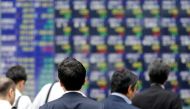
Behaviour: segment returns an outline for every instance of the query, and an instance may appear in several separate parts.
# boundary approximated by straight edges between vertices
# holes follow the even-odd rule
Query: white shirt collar
[[[111,93],[111,95],[114,95],[120,97],[124,99],[126,103],[131,104],[132,104],[131,100],[126,96],[122,94],[115,92]]]
[[[15,91],[15,99],[13,105],[14,106],[16,102],[20,95],[21,96],[22,95],[20,91],[16,88]]]
[[[12,107],[10,103],[11,102],[9,102],[5,100],[0,100],[0,105],[5,109],[11,109]]]
[[[18,97],[22,95],[22,94],[16,87],[15,94],[15,101],[16,101]]]
[[[21,96],[22,94],[16,87],[16,91],[15,91],[17,96]]]
[[[86,97],[86,95],[80,91],[65,91],[64,94],[72,92],[75,92],[80,94],[85,97]]]

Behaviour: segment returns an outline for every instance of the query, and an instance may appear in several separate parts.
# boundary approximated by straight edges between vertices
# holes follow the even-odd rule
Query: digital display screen
[[[16,64],[22,65],[26,68],[28,75],[28,79],[25,92],[33,98],[44,84],[54,81],[57,77],[56,74],[57,64],[67,57],[70,56],[74,57],[83,63],[87,70],[87,81],[83,88],[87,96],[91,97],[97,100],[103,100],[109,93],[109,80],[115,69],[126,67],[140,76],[140,91],[148,87],[147,65],[155,58],[161,58],[171,63],[171,72],[166,84],[166,88],[180,94],[184,107],[190,106],[190,0],[0,0],[0,70],[0,74],[4,74],[9,67]]]

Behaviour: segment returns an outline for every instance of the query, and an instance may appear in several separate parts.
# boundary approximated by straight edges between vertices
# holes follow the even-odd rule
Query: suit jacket
[[[148,89],[143,92],[138,94],[134,97],[132,101],[133,105],[134,105],[142,109],[182,109],[182,104],[180,99],[179,96],[172,92],[164,90],[161,86],[155,85],[153,86],[152,86]]]
[[[118,96],[112,95],[111,94],[108,98],[103,101],[104,109],[138,109],[140,108],[135,108],[137,107],[130,105],[132,104],[129,104],[122,98]]]
[[[46,104],[39,108],[42,109],[102,109],[102,105],[98,103],[97,102],[90,99],[86,97],[82,96],[82,94],[75,92],[70,92],[65,94],[60,98],[58,99],[53,101]]]

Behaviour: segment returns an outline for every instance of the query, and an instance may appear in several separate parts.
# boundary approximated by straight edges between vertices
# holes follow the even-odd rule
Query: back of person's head
[[[86,71],[85,67],[78,61],[76,59],[69,57],[67,58],[60,63],[58,67],[58,76],[62,85],[63,85],[66,90],[80,90],[85,81]]]
[[[123,70],[115,71],[114,73],[111,80],[111,92],[115,92],[120,93],[126,95],[128,93],[129,87],[134,91],[136,86],[137,80],[138,82],[138,77],[133,73],[129,70],[127,69],[121,69]]]
[[[8,70],[6,73],[6,77],[7,77],[13,80],[16,84],[20,81],[24,80],[25,82],[27,79],[27,75],[24,67],[20,66],[21,65],[17,65],[15,66],[14,66],[9,69]]]
[[[168,77],[170,70],[170,69],[169,65],[162,60],[161,59],[157,59],[155,60],[150,64],[148,70],[150,71],[148,71],[150,79],[150,82],[153,83],[160,84],[164,84]]]
[[[15,95],[15,84],[11,79],[4,77],[0,77],[0,98],[6,100],[7,100],[12,104],[13,104]]]

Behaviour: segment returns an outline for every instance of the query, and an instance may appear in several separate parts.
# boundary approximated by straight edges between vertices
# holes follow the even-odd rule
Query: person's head
[[[168,77],[170,70],[170,69],[169,65],[165,63],[165,62],[160,59],[157,59],[155,60],[149,65],[148,72],[150,80],[151,83],[160,84],[164,84]]]
[[[65,90],[80,90],[85,81],[86,74],[86,70],[85,68],[80,62],[73,58],[69,57],[67,58],[61,62],[58,66],[58,76],[62,86],[64,86]]]
[[[8,70],[6,73],[6,77],[10,78],[11,79],[15,82],[17,89],[22,92],[23,91],[25,87],[25,83],[27,79],[27,75],[24,67],[20,66],[21,65],[17,65],[15,66],[14,66],[9,69]]]
[[[121,69],[123,70],[115,71],[114,73],[111,80],[111,92],[115,92],[120,93],[127,96],[130,99],[132,99],[134,95],[135,94],[137,89],[136,85],[138,80],[138,77],[133,73],[129,70],[127,69]]]
[[[0,99],[4,100],[8,100],[6,101],[10,102],[11,106],[14,102],[15,96],[15,84],[11,79],[4,77],[0,77]]]

